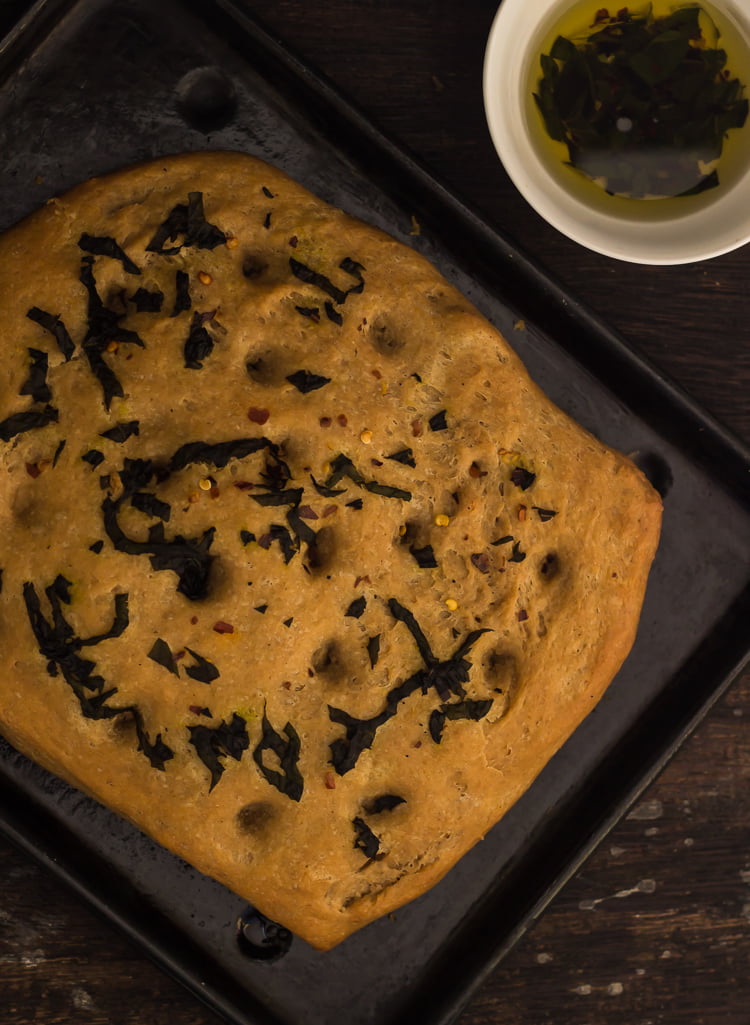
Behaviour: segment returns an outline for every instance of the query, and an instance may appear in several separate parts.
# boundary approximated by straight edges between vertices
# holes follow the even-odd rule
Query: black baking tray
[[[675,751],[750,656],[750,456],[743,446],[525,257],[519,248],[481,220],[259,26],[235,0],[40,0],[0,47],[0,230],[77,181],[140,160],[175,151],[226,148],[251,152],[280,166],[325,199],[379,226],[423,252],[511,339],[537,381],[556,402],[603,440],[633,455],[665,497],[664,527],[635,648],[605,697],[503,821],[431,892],[322,955],[296,939],[287,955],[271,964],[249,959],[236,940],[243,902],[156,845],[122,820],[50,776],[0,741],[0,831],[50,868],[219,1014],[237,1025],[325,1025],[342,1019],[353,1025],[449,1025],[481,982]]]

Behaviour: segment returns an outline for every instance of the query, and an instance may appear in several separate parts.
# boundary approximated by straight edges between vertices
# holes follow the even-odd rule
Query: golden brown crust
[[[397,241],[325,204],[277,170],[239,153],[201,153],[167,158],[82,184],[0,238],[6,352],[0,390],[0,528],[3,537],[0,639],[7,664],[0,688],[0,729],[19,749],[131,820],[160,842],[323,950],[429,888],[502,816],[600,697],[631,647],[660,524],[661,502],[636,467],[578,427],[539,391],[503,338],[424,259]]]

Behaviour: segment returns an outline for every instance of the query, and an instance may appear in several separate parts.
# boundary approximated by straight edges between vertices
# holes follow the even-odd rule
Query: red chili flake
[[[25,466],[27,474],[33,479],[38,478],[42,472],[42,470],[38,463],[26,463]]]
[[[518,611],[517,616],[517,620],[520,622],[526,621],[528,618],[527,610],[523,609]]]
[[[376,368],[375,368],[371,370],[371,374],[379,381],[382,377],[382,373]]]
[[[207,717],[211,717],[210,710],[206,707],[195,705],[189,706],[189,711],[194,714],[203,716]]]
[[[253,489],[255,485],[251,482],[247,481],[237,481],[232,485],[236,488],[241,491],[247,491]]]
[[[335,776],[333,772],[329,771],[325,773],[324,780],[326,789],[333,790],[337,787],[336,786]]]
[[[338,424],[342,427],[346,427],[348,423],[347,416],[342,413],[337,416],[337,420]]]
[[[484,552],[480,553],[475,553],[471,555],[471,562],[481,573],[488,573],[490,569],[490,564],[488,555]]]
[[[195,615],[191,617],[190,621],[192,625],[196,625],[199,621],[197,615],[196,617]]]
[[[173,654],[173,659],[176,661],[180,660],[184,658],[186,654],[186,650],[181,650]]]
[[[262,548],[266,550],[270,549],[271,543],[272,545],[273,538],[270,532],[269,532],[262,535],[258,540],[258,545]]]
[[[332,423],[332,419],[327,416],[322,416],[319,420],[320,426],[326,428],[330,427]]]
[[[325,518],[331,515],[337,511],[337,505],[332,504],[324,507],[324,508],[321,514],[322,517]]]
[[[269,418],[270,414],[269,410],[267,409],[255,407],[250,407],[247,413],[248,419],[252,422],[261,425],[265,424]]]
[[[294,234],[289,240],[289,245],[295,249],[298,243],[298,237]]]
[[[286,680],[282,682],[282,687],[287,690],[291,690],[292,685],[291,681],[287,680]]]
[[[368,575],[363,576],[357,576],[354,585],[355,589],[360,583],[372,583]]]
[[[220,634],[230,634],[234,632],[234,628],[233,625],[219,619],[213,626],[214,631]]]
[[[215,485],[210,488],[209,494],[210,498],[215,499],[219,498],[220,493],[219,486]]]
[[[319,518],[317,513],[313,510],[311,506],[307,505],[298,507],[298,514],[302,519],[316,520]]]
[[[472,462],[469,468],[469,473],[470,477],[477,479],[483,477],[487,475],[487,471],[482,471],[476,462]]]
[[[526,520],[527,512],[527,507],[521,503],[518,507],[517,514],[518,520],[522,521]]]
[[[422,741],[418,739],[412,746],[417,749],[421,747],[422,745]]]
[[[417,437],[421,436],[423,429],[422,422],[418,419],[414,419],[411,424],[412,434],[413,437]]]
[[[373,466],[379,467],[383,466],[383,462],[373,457],[370,461]]]

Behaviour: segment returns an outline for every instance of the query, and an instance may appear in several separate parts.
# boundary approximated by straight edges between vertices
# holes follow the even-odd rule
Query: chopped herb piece
[[[281,524],[273,524],[266,533],[261,536],[258,541],[259,545],[266,550],[270,548],[272,543],[277,542],[281,549],[286,565],[297,554],[298,548],[293,539],[289,530]]]
[[[33,307],[27,312],[26,316],[52,334],[66,361],[71,359],[75,348],[74,344],[64,324],[57,315],[51,314],[37,307]]]
[[[364,285],[364,280],[361,272],[366,269],[363,265],[349,257],[345,257],[338,266],[350,275],[358,279],[360,284],[349,291],[353,291],[362,292]]]
[[[293,621],[293,617],[289,617],[289,618],[283,621],[283,625],[288,628],[292,625]]]
[[[66,439],[61,439],[57,446],[53,455],[52,464],[53,467],[57,466],[58,461],[66,445]]]
[[[412,493],[407,490],[388,485],[382,484],[375,481],[366,481],[363,485],[367,491],[386,497],[400,499],[404,501],[410,501],[412,497]]]
[[[113,238],[106,236],[93,236],[87,233],[83,233],[78,241],[79,248],[93,255],[106,256],[120,261],[125,272],[139,276],[140,270]]]
[[[361,817],[355,817],[352,821],[355,831],[354,847],[362,852],[368,860],[374,859],[378,854],[380,847],[380,841],[367,824]]]
[[[195,680],[202,683],[207,684],[211,683],[221,675],[214,663],[205,658],[189,647],[185,647],[187,651],[195,661],[195,665],[185,666],[186,675]]]
[[[137,312],[157,313],[161,311],[164,298],[164,294],[158,290],[152,292],[140,286],[130,299],[135,305]]]
[[[125,315],[109,308],[102,302],[98,292],[92,266],[93,257],[84,257],[81,266],[80,280],[88,292],[88,327],[82,345],[90,367],[102,387],[105,408],[109,409],[112,399],[124,395],[120,382],[104,359],[104,355],[111,343],[124,344],[135,344],[144,348],[144,343],[135,332],[120,327],[119,322]]]
[[[96,554],[98,554],[102,551],[104,544],[103,540],[98,540],[89,546],[89,550]]]
[[[272,212],[268,211],[265,216],[263,223],[263,227],[266,229],[270,229],[271,225],[272,217]]]
[[[446,410],[441,410],[430,418],[428,422],[430,430],[435,432],[447,429]]]
[[[82,460],[86,462],[94,469],[104,461],[105,457],[103,453],[96,449],[91,449],[82,455]]]
[[[381,635],[377,634],[369,638],[367,642],[367,650],[371,668],[375,667],[379,659],[381,639]]]
[[[175,255],[184,246],[194,246],[198,248],[212,250],[217,246],[226,242],[226,234],[205,219],[203,204],[203,193],[191,191],[188,195],[188,204],[179,204],[173,207],[165,221],[161,224],[146,248],[147,251],[168,255]],[[175,247],[163,248],[166,242],[174,242],[179,236],[184,236],[183,242]]]
[[[179,670],[175,661],[174,656],[168,643],[161,638],[157,638],[148,653],[149,658],[166,669],[175,676],[179,676]]]
[[[31,430],[43,428],[49,424],[58,422],[58,410],[48,405],[42,410],[29,410],[11,415],[0,423],[0,440],[8,441],[19,434],[27,432]]]
[[[262,186],[262,190],[264,194],[267,198],[275,198],[275,196],[268,187],[264,186]]]
[[[372,815],[381,813],[384,811],[391,811],[396,807],[407,802],[404,798],[400,796],[392,794],[383,794],[372,800],[364,806],[366,813]]]
[[[522,467],[515,467],[510,474],[510,480],[523,491],[527,490],[534,482],[536,478],[536,474]]]
[[[223,721],[216,727],[209,727],[201,724],[189,726],[190,742],[195,748],[200,759],[211,773],[210,791],[214,788],[219,781],[225,769],[223,761],[228,756],[239,762],[243,753],[249,746],[249,739],[246,727],[246,721],[235,712],[229,724]]]
[[[360,618],[363,614],[367,604],[365,596],[360,596],[352,601],[344,614],[345,617]]]
[[[347,489],[337,489],[321,484],[311,475],[311,479],[314,487],[319,494],[323,497],[333,498],[345,493]],[[361,503],[361,499],[356,500]]]
[[[265,507],[271,507],[296,504],[301,500],[303,493],[303,488],[293,488],[280,491],[271,491],[259,494],[251,494],[249,497],[258,504]]]
[[[262,738],[253,751],[253,757],[264,778],[280,792],[294,801],[300,801],[304,788],[304,782],[298,766],[300,751],[300,738],[291,723],[287,722],[283,729],[286,739],[272,727],[264,711],[262,719]],[[280,771],[264,765],[264,753],[269,750],[277,757]]]
[[[508,543],[513,541],[514,539],[513,535],[505,535],[489,543],[493,546],[497,546]]]
[[[343,317],[335,308],[330,300],[326,300],[324,303],[324,308],[327,318],[332,322],[340,326],[343,324]]]
[[[178,471],[194,463],[203,463],[219,469],[226,467],[231,460],[244,458],[249,455],[264,449],[268,449],[273,458],[280,464],[277,445],[262,436],[253,438],[240,438],[218,443],[190,442],[183,445],[174,453],[169,464],[171,472]],[[286,473],[287,479],[289,475],[287,468]]]
[[[173,308],[171,313],[171,317],[176,317],[182,312],[190,310],[192,306],[192,301],[190,291],[190,281],[189,274],[185,271],[181,270],[177,270],[175,276],[175,299]]]
[[[310,319],[317,323],[320,321],[320,312],[319,307],[308,307],[297,305],[295,305],[295,310],[301,315]]]
[[[139,420],[133,420],[128,422],[119,423],[106,431],[101,432],[99,436],[117,443],[123,443],[129,438],[134,435],[139,435]]]
[[[131,498],[131,505],[136,509],[150,516],[159,518],[167,523],[171,516],[171,508],[169,504],[160,500],[152,493],[140,491],[133,494]]]
[[[254,533],[245,529],[240,531],[240,538],[243,545],[244,546],[256,540],[256,537]]]
[[[441,742],[444,725],[446,720],[452,721],[462,719],[473,721],[478,721],[488,714],[494,699],[478,700],[465,699],[456,703],[441,705],[440,709],[436,709],[432,711],[429,722],[429,731],[431,737],[437,745]]]
[[[299,391],[304,394],[321,388],[330,383],[331,379],[327,377],[310,372],[306,370],[299,370],[289,375],[285,378]]]
[[[48,354],[44,351],[29,347],[28,351],[31,361],[29,376],[19,390],[19,395],[30,395],[34,402],[47,403],[51,398],[51,391],[47,382],[48,362]]]
[[[90,659],[83,659],[79,653],[81,648],[93,646],[107,639],[119,637],[129,625],[128,594],[117,593],[114,598],[115,610],[112,625],[107,631],[86,639],[77,637],[63,615],[60,603],[70,604],[69,583],[60,576],[44,590],[52,611],[52,621],[47,620],[41,609],[41,603],[32,582],[23,584],[23,596],[32,630],[37,641],[41,655],[46,659],[50,675],[55,676],[59,670],[77,698],[83,715],[91,719],[108,719],[127,714],[134,723],[138,740],[138,750],[144,752],[152,767],[163,771],[166,761],[174,757],[173,752],[162,740],[160,733],[152,742],[146,730],[142,714],[136,705],[112,706],[106,702],[117,692],[117,688],[105,689],[105,679],[93,673],[97,665]]]
[[[406,680],[388,692],[384,709],[377,715],[369,719],[359,719],[338,708],[328,706],[329,718],[345,727],[345,736],[336,739],[330,744],[332,766],[340,776],[354,768],[363,750],[371,747],[378,729],[397,713],[401,702],[417,691],[425,693],[433,686],[443,702],[454,696],[464,700],[466,696],[463,684],[468,681],[471,664],[467,657],[478,638],[489,630],[483,628],[470,632],[447,660],[441,661],[433,653],[429,644],[413,614],[392,597],[388,602],[389,610],[396,620],[403,623],[412,635],[424,664],[424,668],[420,668]]]
[[[512,553],[508,558],[508,562],[518,563],[522,562],[526,558],[526,554],[520,550],[520,542],[516,541],[513,545],[512,549]]]
[[[411,448],[408,447],[398,451],[386,457],[386,459],[397,462],[410,467],[416,467],[416,462]]]
[[[255,607],[255,611],[259,612],[260,614],[264,614],[267,612],[268,608],[268,604],[263,604]]]
[[[346,506],[355,510],[361,510],[363,507],[363,499],[359,498],[346,503]]]
[[[549,509],[541,508],[536,506],[532,506],[532,509],[536,511],[539,517],[542,522],[546,522],[553,518],[553,517],[557,515],[557,511]]]
[[[373,481],[365,481],[364,477],[348,457],[340,453],[331,464],[331,472],[325,484],[326,488],[333,488],[343,477],[347,477],[354,483],[373,493],[379,494],[386,497],[399,498],[405,501],[410,501],[412,496],[410,492]]]
[[[294,276],[305,283],[319,288],[331,297],[337,304],[341,304],[345,302],[347,293],[343,291],[336,286],[324,275],[303,264],[291,256],[288,263]]]
[[[183,348],[185,368],[200,370],[203,366],[203,361],[212,353],[214,346],[214,341],[204,324],[204,319],[202,313],[194,312],[188,335]]]
[[[418,548],[411,546],[409,550],[420,568],[437,568],[438,564],[432,546],[428,544],[424,547]]]
[[[163,523],[156,524],[150,529],[147,542],[135,541],[125,534],[118,521],[118,515],[122,505],[150,482],[154,472],[151,463],[145,460],[127,460],[119,474],[123,487],[123,493],[115,500],[107,496],[102,505],[103,520],[106,532],[116,549],[130,555],[149,554],[153,570],[171,570],[179,577],[178,591],[191,600],[198,600],[206,596],[210,569],[213,559],[209,552],[215,532],[215,527],[208,528],[200,538],[188,538],[178,535],[171,539],[165,539]]]

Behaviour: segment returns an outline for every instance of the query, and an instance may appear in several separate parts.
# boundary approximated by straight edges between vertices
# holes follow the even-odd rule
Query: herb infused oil
[[[739,75],[750,75],[750,49],[738,26],[707,4],[677,5],[664,0],[633,8],[606,7],[590,2],[568,5],[543,35],[531,68],[527,113],[536,149],[571,191],[590,203],[597,193],[613,212],[625,204],[633,216],[632,199],[653,201],[639,204],[644,217],[688,196],[710,197],[721,186],[729,186],[747,166],[750,155],[747,88]]]

